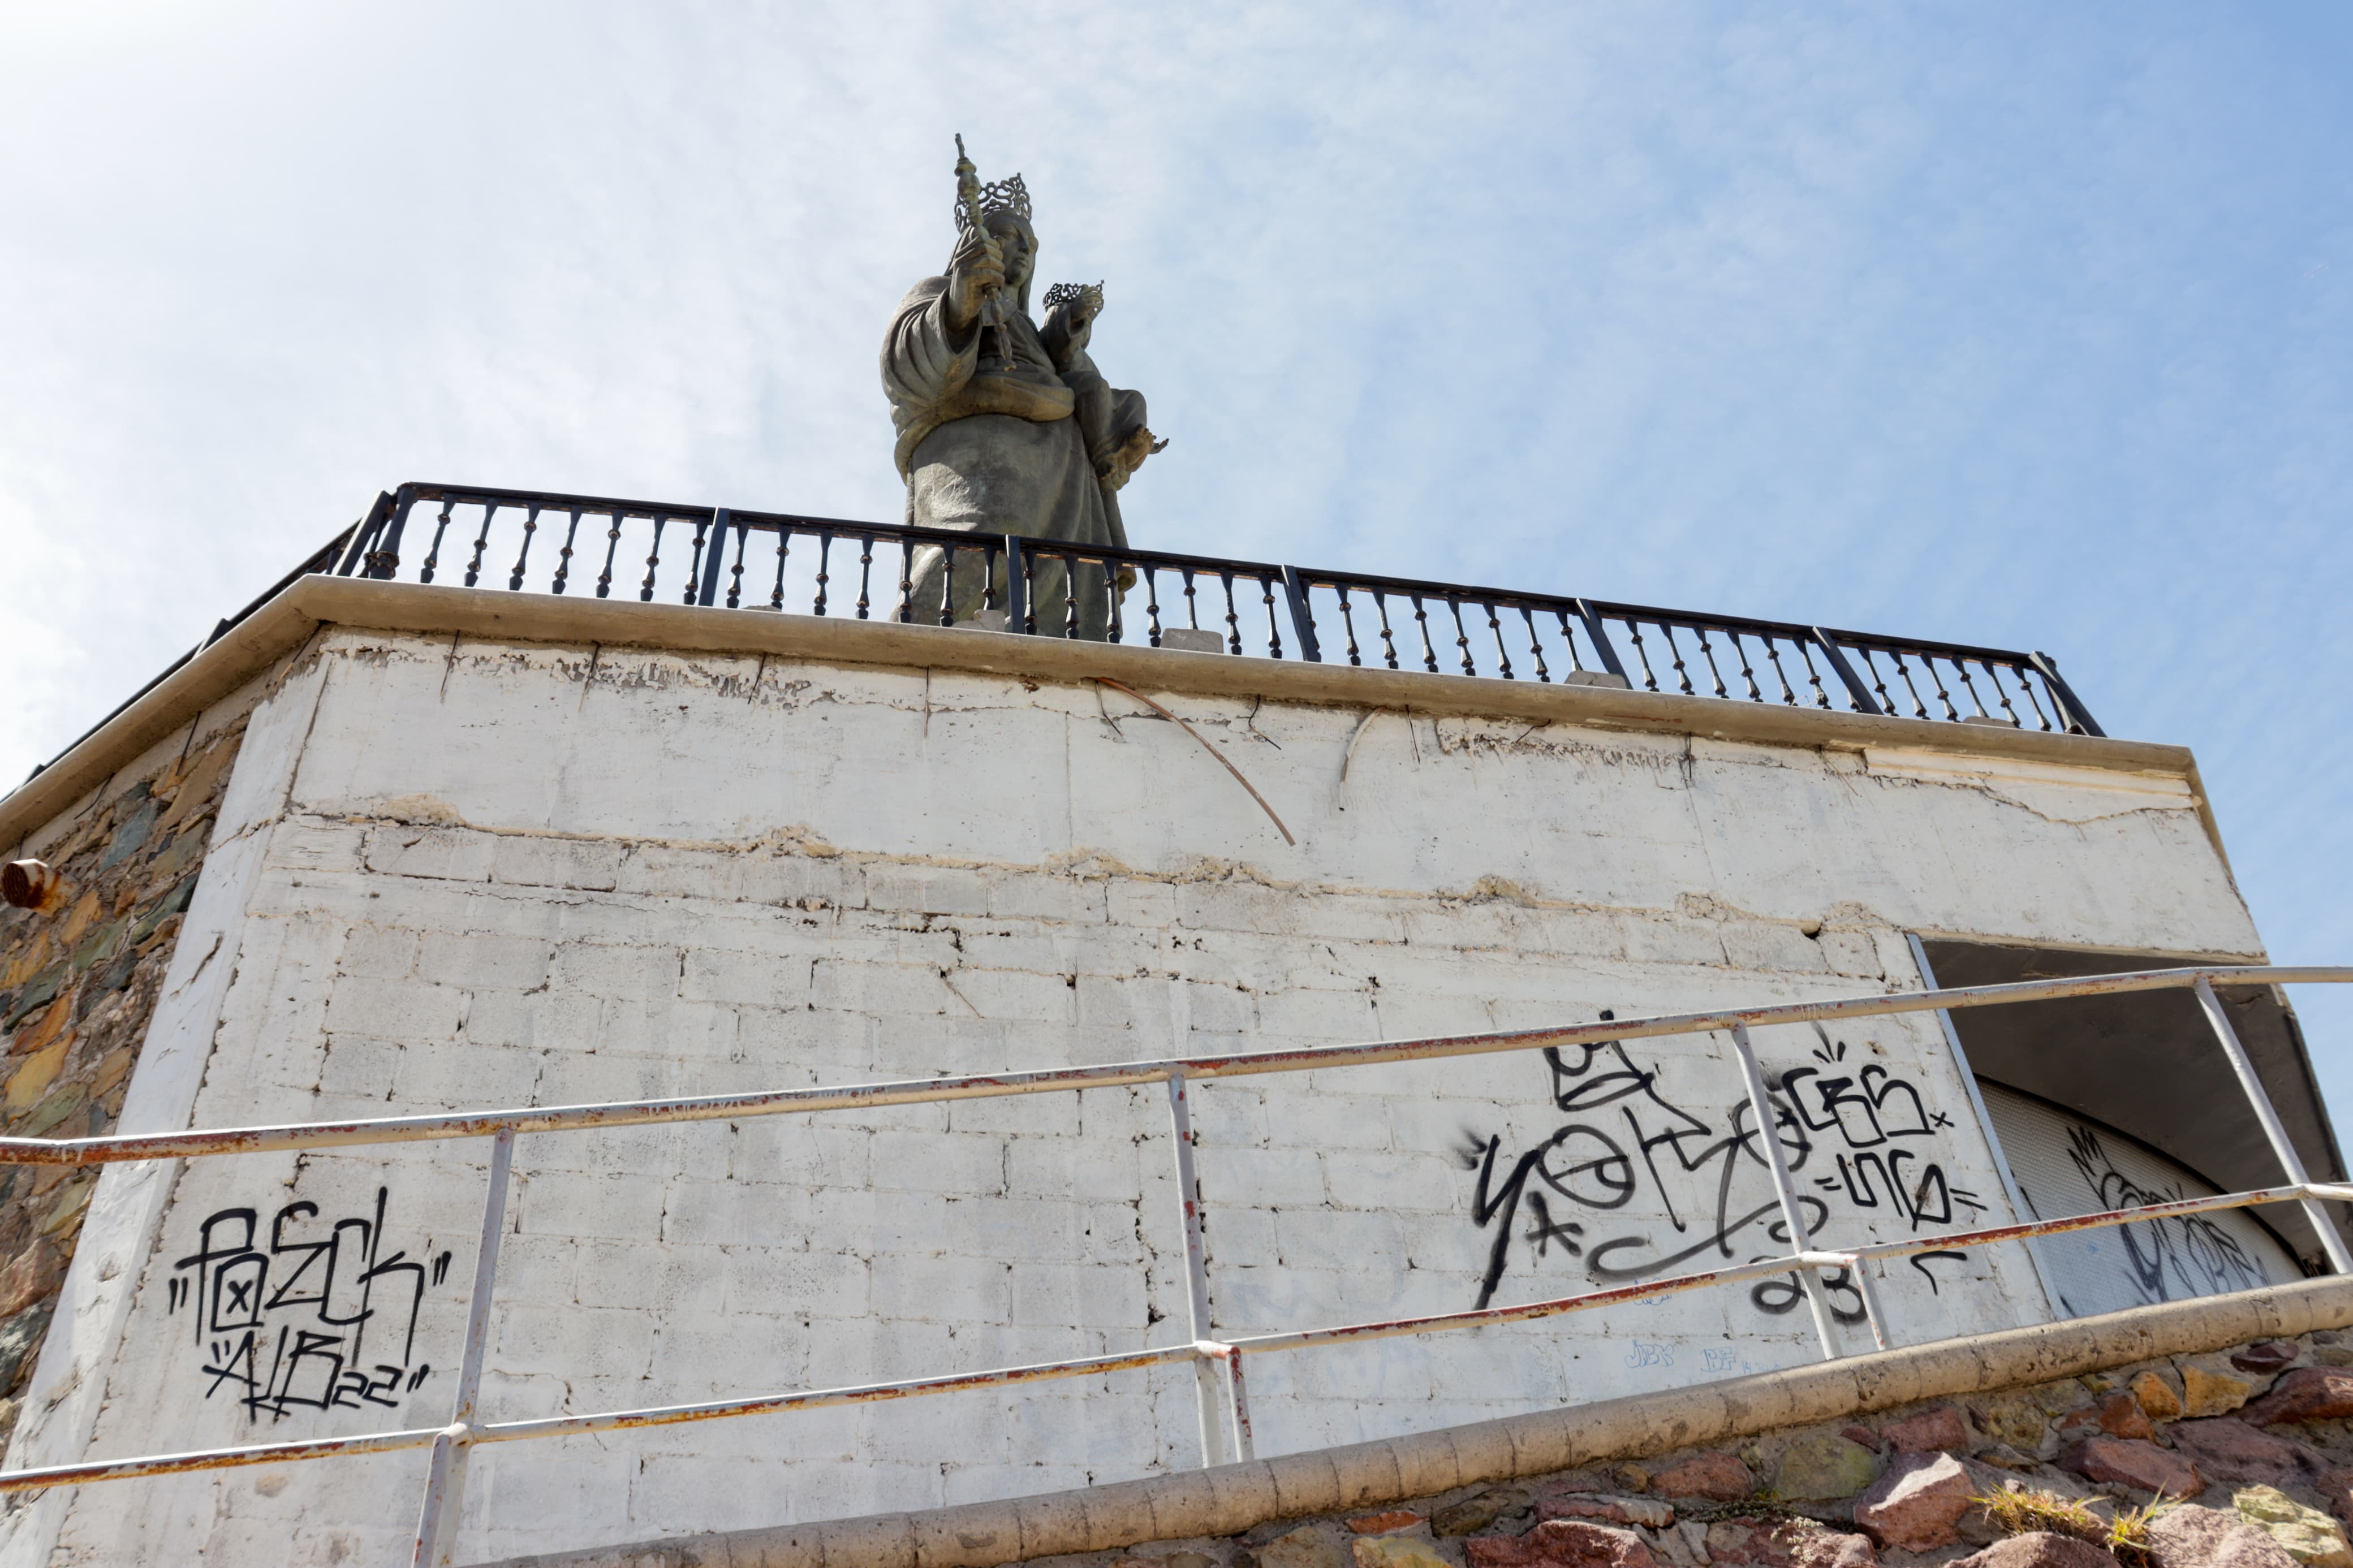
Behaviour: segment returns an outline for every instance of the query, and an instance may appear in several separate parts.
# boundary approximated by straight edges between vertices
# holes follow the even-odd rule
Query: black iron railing
[[[946,626],[976,626],[1009,632],[1504,679],[1608,686],[1691,696],[2095,735],[2104,733],[2047,656],[1556,595],[1407,580],[1262,563],[776,513],[549,493],[415,483],[384,494],[347,539],[335,569],[343,574],[566,594]]]
[[[376,578],[668,602],[729,609],[828,615],[1243,655],[1562,683],[2091,735],[2104,733],[2047,656],[1541,594],[1464,586],[1245,561],[731,509],[414,482],[379,495],[367,515],[304,568]]]

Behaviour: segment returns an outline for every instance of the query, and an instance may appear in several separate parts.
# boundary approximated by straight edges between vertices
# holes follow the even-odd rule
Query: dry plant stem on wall
[[[1143,703],[1176,724],[1194,739],[1234,777],[1259,805],[1282,835],[1287,844],[1296,847],[1297,841],[1272,807],[1235,765],[1188,724],[1171,710],[1117,680],[1098,676],[1093,678],[1098,683],[1119,690]]]

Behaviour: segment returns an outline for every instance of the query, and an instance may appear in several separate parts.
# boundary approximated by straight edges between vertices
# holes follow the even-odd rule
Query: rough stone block
[[[1261,1568],[1346,1568],[1353,1560],[1348,1552],[1349,1543],[1333,1527],[1318,1525],[1297,1529],[1258,1546],[1256,1552]]]
[[[1880,1546],[1921,1552],[1949,1545],[1957,1540],[1958,1521],[1970,1510],[1980,1487],[1959,1459],[1944,1453],[1914,1453],[1902,1456],[1855,1501],[1854,1521]]]
[[[2009,1537],[1957,1562],[1952,1568],[2119,1568],[2118,1560],[2107,1552],[2081,1540],[2051,1532],[2038,1531]]]
[[[2255,1426],[2346,1418],[2353,1415],[2353,1370],[2315,1366],[2286,1373],[2265,1395],[2246,1405],[2240,1418]]]
[[[1968,1442],[1968,1435],[1959,1411],[1949,1404],[1932,1407],[1882,1425],[1881,1435],[1897,1453],[1918,1453],[1961,1449]]]
[[[2160,1511],[2147,1524],[2147,1540],[2154,1568],[2295,1568],[2295,1559],[2266,1531],[2245,1522],[2235,1514],[2193,1505],[2186,1505]]]
[[[1756,1481],[1748,1468],[1735,1455],[1719,1450],[1695,1454],[1654,1472],[1651,1480],[1653,1490],[1668,1498],[1698,1498],[1720,1501],[1736,1501],[1751,1496]]]
[[[2353,1550],[2342,1528],[2326,1513],[2304,1505],[2270,1486],[2258,1486],[2235,1492],[2233,1507],[2242,1520],[2262,1529],[2299,1563],[2316,1568],[2353,1568]]]
[[[2191,1461],[2144,1441],[2099,1436],[2086,1439],[2061,1456],[2059,1467],[2100,1483],[2122,1485],[2179,1500],[2194,1497],[2204,1489],[2204,1480]]]
[[[1352,1517],[1345,1521],[1348,1530],[1356,1535],[1376,1535],[1409,1530],[1426,1522],[1423,1515],[1409,1509],[1396,1509]]]
[[[1434,1533],[1443,1537],[1467,1536],[1493,1525],[1497,1520],[1528,1508],[1531,1499],[1526,1489],[1511,1487],[1486,1488],[1437,1510],[1430,1516]]]
[[[1795,1438],[1783,1452],[1774,1476],[1773,1495],[1786,1500],[1831,1500],[1852,1497],[1870,1486],[1878,1471],[1878,1458],[1868,1448],[1842,1436],[1816,1434]]]
[[[2243,1418],[2225,1417],[2179,1422],[2168,1430],[2177,1450],[2192,1460],[2209,1479],[2225,1484],[2281,1486],[2307,1484],[2331,1468],[2328,1458],[2307,1446],[2248,1425]]]
[[[2177,1375],[2147,1369],[2136,1375],[2129,1384],[2130,1392],[2149,1417],[2157,1422],[2169,1422],[2179,1418],[2185,1411]]]
[[[1451,1564],[1428,1543],[1407,1536],[1384,1535],[1357,1540],[1353,1543],[1352,1553],[1355,1568],[1451,1568]]]
[[[1522,1536],[1474,1538],[1464,1542],[1465,1556],[1473,1568],[1658,1568],[1658,1560],[1640,1535],[1631,1531],[1577,1521],[1562,1520],[1543,1522]]]
[[[2216,1416],[2237,1409],[2261,1390],[2261,1380],[2232,1368],[2223,1357],[2184,1358],[2178,1364],[2184,1385],[2183,1414],[2190,1417]]]
[[[1585,1493],[1540,1498],[1535,1508],[1539,1520],[1581,1519],[1619,1525],[1640,1526],[1655,1530],[1665,1529],[1675,1521],[1675,1510],[1659,1499],[1594,1493]]]

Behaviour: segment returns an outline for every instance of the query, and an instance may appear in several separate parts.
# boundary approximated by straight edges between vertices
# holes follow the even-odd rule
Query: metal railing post
[[[1242,1350],[1234,1345],[1213,1342],[1197,1345],[1197,1350],[1204,1353],[1204,1360],[1197,1362],[1197,1366],[1206,1366],[1208,1357],[1213,1356],[1221,1365],[1231,1423],[1230,1435],[1235,1458],[1240,1463],[1255,1460],[1254,1439],[1248,1408]]]
[[[444,1568],[450,1563],[474,1433],[474,1421],[504,1217],[514,1138],[512,1128],[501,1128],[494,1134],[481,1231],[470,1297],[464,1344],[449,1426],[435,1437],[412,1561],[417,1568]]]
[[[2105,738],[2105,731],[2097,724],[2057,668],[2055,660],[2046,654],[2037,651],[2031,655],[2030,663],[2044,679],[2048,689],[2062,711],[2063,721],[2070,728],[2090,736]]]
[[[708,531],[708,542],[697,563],[700,580],[694,603],[702,606],[713,606],[717,600],[719,581],[723,566],[724,542],[733,527],[731,510],[723,507],[715,510]]]
[[[1585,599],[1577,599],[1574,603],[1578,617],[1606,672],[1630,682],[1626,670],[1604,626],[1601,611]]]
[[[1815,626],[1809,629],[1826,658],[1847,689],[1855,710],[1867,715],[1878,715],[1884,711],[1873,697],[1869,688],[1860,678],[1831,633],[1822,627]]]
[[[1211,1338],[1210,1312],[1186,1076],[1180,1071],[1171,1071],[1166,1079],[1183,1226],[1187,1290],[1188,1337],[1198,1347]],[[1221,1392],[1217,1388],[1217,1373],[1206,1355],[1198,1353],[1194,1362],[1200,1447],[1205,1468],[1225,1462],[1219,1437]]]
[[[1935,1012],[1949,1051],[2015,1218],[2021,1223],[2037,1216],[2015,1176],[1949,1010],[1940,1009]],[[2027,1238],[2020,1243],[2045,1298],[2048,1315],[2055,1321],[2064,1315],[2039,1238]],[[1918,934],[1907,931],[1905,936],[1926,990],[1935,992],[1940,985]]]
[[[2210,980],[2200,975],[2193,987],[2200,1006],[2224,1050],[2275,1154],[2292,1184],[2309,1185],[2309,1177]],[[2318,1200],[2307,1197],[2300,1204],[2317,1232],[2333,1270],[2339,1275],[2353,1273],[2353,1261],[2331,1216]]]
[[[1281,568],[1287,602],[1302,658],[1310,662],[1321,662],[1320,645],[1312,615],[1309,598],[1309,584],[1296,566],[1285,565]]]
[[[1736,1021],[1731,1030],[1777,1195],[1787,1226],[1792,1253],[1802,1254],[1812,1250],[1810,1237],[1804,1221],[1801,1207],[1778,1141],[1776,1116],[1745,1025]],[[1809,1302],[1825,1359],[1837,1359],[1841,1354],[1827,1296],[1814,1268],[1799,1264],[1796,1270]]]

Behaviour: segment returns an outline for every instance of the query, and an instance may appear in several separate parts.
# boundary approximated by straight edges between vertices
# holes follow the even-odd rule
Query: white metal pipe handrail
[[[416,1541],[416,1563],[447,1563],[472,1446],[925,1395],[1191,1362],[1198,1372],[1204,1464],[1253,1454],[1242,1362],[1248,1354],[1529,1321],[1758,1278],[1795,1274],[1809,1291],[1826,1357],[1841,1354],[1818,1275],[1825,1267],[1849,1272],[1876,1345],[1888,1348],[1891,1328],[1867,1266],[1893,1258],[2282,1201],[2304,1204],[2340,1273],[2348,1262],[2319,1201],[2353,1201],[2353,1185],[2310,1182],[2212,990],[2212,984],[2353,983],[2350,967],[2204,966],[1599,1022],[1582,1026],[1020,1073],[739,1095],[78,1140],[0,1139],[0,1163],[87,1164],[492,1135],[494,1147],[458,1387],[449,1426],[0,1472],[0,1493],[249,1465],[427,1447],[434,1451]],[[859,1108],[1157,1082],[1167,1088],[1187,1239],[1189,1342],[1127,1352],[927,1378],[633,1410],[484,1424],[474,1418],[516,1134]],[[1211,1335],[1187,1092],[1187,1080],[1387,1063],[1721,1030],[1730,1030],[1792,1246],[1782,1257],[1523,1305],[1221,1340]],[[1807,1233],[1778,1142],[1774,1108],[1747,1037],[1751,1027],[2165,988],[2194,989],[2291,1181],[2280,1187],[1838,1249],[1816,1248]],[[1205,1377],[1213,1363],[1222,1373],[1222,1399]]]
[[[929,1377],[672,1405],[481,1424],[472,1430],[474,1443],[521,1441],[841,1405],[1105,1373],[1196,1360],[1366,1342],[1443,1331],[1508,1325],[1788,1274],[1800,1268],[1843,1268],[1915,1253],[1971,1247],[2307,1198],[2353,1202],[2353,1185],[2311,1183],[1972,1231],[1946,1233],[1846,1249],[1788,1255],[1571,1296],[1511,1306],[1147,1348],[1134,1352]],[[431,1447],[448,1428],[420,1428],[326,1439],[302,1440],[0,1472],[0,1493],[327,1457]]]
[[[0,1137],[0,1163],[83,1164],[490,1136],[505,1127],[518,1133],[583,1131],[646,1124],[854,1109],[1162,1082],[1174,1071],[1195,1080],[1400,1062],[1771,1026],[2195,986],[2202,979],[2226,984],[2353,984],[2353,966],[2201,966],[1672,1015],[1568,1026],[984,1075],[750,1093],[153,1134],[121,1134],[63,1140]]]

